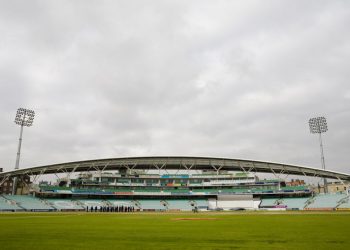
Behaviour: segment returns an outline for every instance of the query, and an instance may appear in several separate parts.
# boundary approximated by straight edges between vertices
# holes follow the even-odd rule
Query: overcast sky
[[[32,127],[24,129],[20,168],[72,161],[114,157],[163,155],[210,156],[262,160],[321,168],[318,136],[309,134],[308,118],[322,116],[327,118],[329,130],[323,137],[327,169],[350,173],[349,163],[350,147],[350,27],[350,1],[206,1],[172,0],[135,1],[129,0],[97,1],[28,1],[0,0],[0,118],[0,165],[5,171],[14,169],[20,127],[13,123],[17,108],[22,107],[35,110],[36,116]]]

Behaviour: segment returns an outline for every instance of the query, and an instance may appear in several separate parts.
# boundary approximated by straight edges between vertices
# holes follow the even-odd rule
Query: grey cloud
[[[140,1],[14,1],[1,1],[0,6],[0,30],[4,39],[0,40],[0,75],[1,107],[0,142],[1,166],[8,170],[13,168],[19,129],[13,122],[16,109],[21,106],[35,109],[37,113],[33,127],[25,129],[22,159],[22,167],[61,162],[97,158],[142,155],[203,155],[275,161],[320,167],[317,137],[309,134],[307,122],[311,116],[326,115],[330,130],[324,135],[327,166],[334,170],[348,172],[347,159],[349,144],[349,119],[350,95],[348,62],[350,50],[349,44],[350,36],[347,26],[349,22],[349,5],[347,1],[310,1],[306,2],[284,1],[216,1],[155,1],[148,3]]]

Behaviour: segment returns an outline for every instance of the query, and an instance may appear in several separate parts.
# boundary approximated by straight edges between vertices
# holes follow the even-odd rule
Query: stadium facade
[[[145,211],[190,210],[194,209],[211,210],[273,209],[285,210],[290,209],[345,209],[350,208],[350,204],[347,183],[350,179],[350,175],[336,172],[306,167],[268,162],[222,158],[193,157],[130,157],[74,162],[43,166],[0,173],[0,185],[16,177],[21,180],[29,177],[35,182],[39,177],[49,174],[65,174],[64,178],[59,178],[56,183],[42,182],[38,185],[32,184],[26,184],[28,193],[33,196],[14,196],[3,194],[0,198],[0,209],[2,204],[13,205],[26,210],[24,205],[31,202],[45,205],[45,209],[62,210],[79,210],[91,207],[95,208],[99,207],[132,207],[139,211]],[[345,188],[336,194],[325,194],[321,196],[315,196],[314,192],[309,186],[302,182],[291,184],[284,179],[291,175],[333,179],[343,183]],[[259,173],[271,173],[273,178],[265,179],[259,178]]]

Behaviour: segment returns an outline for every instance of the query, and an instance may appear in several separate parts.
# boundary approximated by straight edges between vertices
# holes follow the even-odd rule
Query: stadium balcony
[[[171,192],[173,194],[187,194],[191,191],[189,189],[185,189],[184,188],[180,189],[174,189],[164,190],[164,192]]]
[[[201,193],[212,194],[216,194],[218,193],[218,189],[206,189],[202,188],[204,189],[194,189],[190,191],[193,193]]]
[[[306,186],[289,186],[285,187],[281,187],[281,190],[284,191],[289,191],[293,192],[298,191],[309,191],[310,189]]]
[[[161,190],[160,189],[143,187],[144,188],[130,188],[129,191],[140,192],[161,192]],[[165,189],[164,192],[167,192]]]
[[[7,196],[3,196],[8,200],[13,201],[17,204],[16,205],[22,208],[27,211],[55,211],[55,208],[51,206],[48,204],[46,204],[44,200],[41,200],[32,196],[24,195],[5,195]]]
[[[65,191],[70,191],[71,189],[71,187],[67,187],[55,186],[40,186],[40,191],[43,192],[50,192]]]
[[[235,193],[233,194],[240,193],[251,193],[252,191],[251,189],[245,188],[222,188],[221,190],[220,188],[220,193]]]
[[[218,187],[210,188],[201,186],[196,188],[182,187],[157,187],[159,188],[148,186],[126,187],[110,187],[106,188],[100,187],[86,187],[80,188],[74,187],[70,188],[66,187],[48,186],[42,188],[43,193],[64,194],[71,194],[74,196],[80,196],[93,195],[102,199],[103,195],[107,195],[111,197],[116,196],[120,196],[127,197],[131,195],[140,197],[145,196],[149,197],[154,196],[162,197],[169,196],[179,197],[183,196],[183,198],[190,196],[202,196],[228,194],[252,194],[261,195],[265,194],[298,193],[310,193],[310,190],[306,186],[284,187],[278,190],[278,186],[262,186],[258,185],[256,186],[252,186],[242,187],[238,186],[230,187]],[[48,195],[52,197],[56,195]]]

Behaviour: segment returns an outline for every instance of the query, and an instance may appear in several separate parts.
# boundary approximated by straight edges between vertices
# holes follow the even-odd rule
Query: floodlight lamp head
[[[327,131],[328,130],[326,118],[324,117],[317,117],[315,118],[311,118],[309,121],[310,132],[313,134],[318,133],[323,133]]]
[[[15,119],[15,121],[14,121],[17,125],[30,127],[31,126],[32,126],[35,114],[36,113],[32,110],[21,108],[20,107],[17,111]]]

